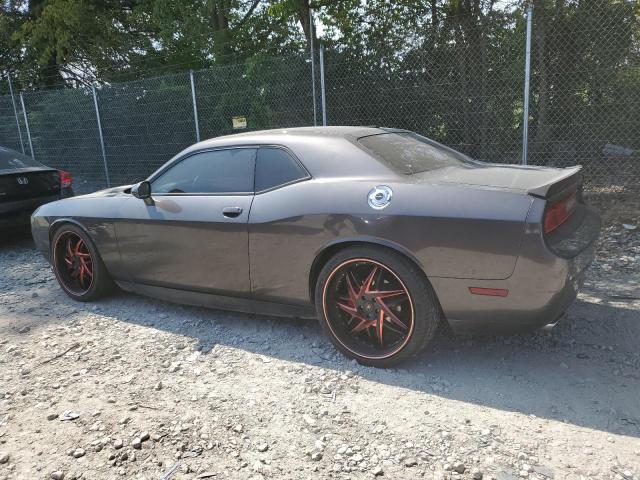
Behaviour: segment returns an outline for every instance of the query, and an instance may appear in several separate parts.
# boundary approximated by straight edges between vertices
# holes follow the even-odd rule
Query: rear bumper
[[[454,331],[474,333],[512,333],[540,328],[555,323],[575,300],[580,289],[584,283],[587,269],[595,257],[595,247],[600,228],[600,217],[594,212],[587,209],[585,218],[581,225],[572,235],[579,236],[580,241],[573,243],[578,247],[572,251],[564,249],[562,256],[548,245],[535,219],[538,212],[533,211],[528,222],[520,256],[517,261],[513,274],[505,280],[479,280],[434,278],[430,279],[439,299],[446,318]],[[507,297],[472,295],[468,287],[479,287],[499,289],[508,289]],[[534,208],[544,208],[535,204]]]

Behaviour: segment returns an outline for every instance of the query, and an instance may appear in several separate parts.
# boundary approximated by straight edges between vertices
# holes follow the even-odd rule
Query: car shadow
[[[617,434],[640,437],[640,358],[637,340],[640,336],[640,305],[638,283],[627,282],[633,289],[620,292],[621,279],[600,277],[596,281],[588,282],[585,291],[570,309],[565,320],[550,332],[536,332],[512,336],[492,336],[472,337],[455,335],[443,327],[424,352],[399,368],[384,370],[361,366],[339,354],[322,332],[318,323],[314,321],[241,314],[177,305],[121,292],[94,304],[74,302],[63,294],[39,255],[29,256],[33,245],[25,238],[17,242],[23,255],[32,258],[23,267],[39,272],[25,284],[24,278],[9,272],[4,284],[24,289],[11,300],[10,291],[1,307],[9,310],[15,320],[11,324],[0,325],[0,337],[26,326],[34,328],[79,314],[96,313],[124,322],[149,327],[192,339],[195,347],[205,355],[218,344],[291,362],[304,363],[338,371],[352,370],[364,379],[499,410],[516,412]],[[22,315],[24,298],[33,298],[27,315]],[[0,251],[9,247],[0,242]]]
[[[340,371],[352,370],[365,379],[500,410],[511,411],[618,434],[640,437],[640,372],[636,338],[640,338],[640,312],[618,305],[579,300],[569,311],[566,319],[551,332],[536,332],[512,336],[491,336],[473,337],[457,335],[442,327],[425,352],[398,368],[385,370],[361,366],[338,353],[315,321],[275,318],[209,311],[202,309],[162,305],[160,309],[168,318],[157,317],[152,323],[126,317],[127,322],[145,325],[197,340],[197,348],[206,354],[216,343],[292,362],[300,362]],[[181,313],[185,311],[189,312],[186,322]]]
[[[352,370],[367,380],[384,383],[501,410],[508,410],[624,435],[640,436],[640,377],[637,364],[637,354],[627,340],[637,339],[640,332],[640,318],[637,312],[618,307],[580,301],[570,310],[567,320],[551,332],[504,337],[490,336],[473,338],[454,335],[447,331],[440,331],[427,350],[398,369],[382,370],[360,366],[336,353],[316,322],[253,316],[171,305],[122,293],[100,304],[98,310],[83,304],[75,306],[76,311],[98,313],[126,322],[154,328],[197,340],[197,346],[205,355],[216,343],[293,362],[300,362],[336,370]],[[137,316],[126,312],[133,303],[134,310],[147,308],[156,318],[149,320],[149,314]],[[117,305],[125,305],[124,312]]]
[[[13,248],[16,246],[33,246],[33,243],[30,228],[27,226],[4,228],[0,230],[0,251],[7,249]]]

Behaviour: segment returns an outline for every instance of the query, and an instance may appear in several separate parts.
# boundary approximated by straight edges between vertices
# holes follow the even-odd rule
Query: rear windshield
[[[474,162],[469,157],[448,148],[412,132],[395,132],[362,137],[358,139],[360,144],[375,154],[376,157],[389,167],[398,173],[405,174],[412,174]]]
[[[0,170],[9,170],[36,167],[42,167],[43,165],[29,157],[18,152],[6,148],[0,147]]]

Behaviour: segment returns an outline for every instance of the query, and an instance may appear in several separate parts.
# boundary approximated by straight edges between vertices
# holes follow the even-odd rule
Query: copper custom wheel
[[[94,261],[87,245],[82,237],[71,231],[67,231],[58,237],[56,243],[54,251],[54,256],[56,272],[63,288],[75,296],[79,296],[87,293],[92,286],[94,275]]]
[[[52,255],[54,271],[57,279],[64,291],[75,300],[86,301],[98,298],[109,291],[113,284],[111,279],[95,247],[86,233],[74,225],[64,225],[55,232],[52,242]]]
[[[428,280],[420,268],[404,255],[383,247],[361,245],[346,248],[338,252],[326,262],[319,273],[315,288],[315,300],[320,324],[338,349],[347,356],[367,365],[386,368],[399,364],[422,350],[433,336],[442,318],[439,302]]]
[[[407,288],[397,275],[388,267],[379,262],[369,259],[358,258],[344,261],[332,270],[325,284],[323,299],[327,325],[338,342],[354,354],[365,358],[380,359],[392,356],[403,348],[411,337],[414,328],[415,314],[411,296]]]

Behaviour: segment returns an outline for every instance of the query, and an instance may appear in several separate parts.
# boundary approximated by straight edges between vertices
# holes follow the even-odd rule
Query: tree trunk
[[[438,15],[437,4],[437,0],[431,0],[430,4],[431,14],[431,24],[434,30],[438,27],[438,22],[439,20]]]
[[[210,9],[210,21],[213,31],[214,51],[216,63],[226,63],[230,62],[233,51],[231,44],[231,36],[229,30],[229,12],[232,4],[227,0],[211,0]]]
[[[300,0],[298,3],[297,13],[298,19],[303,29],[307,43],[307,44],[310,49],[311,40],[313,37],[313,41],[314,49],[318,47],[315,25],[315,20],[311,26],[310,20],[311,14],[311,10],[309,0]]]
[[[50,87],[57,85],[65,81],[61,74],[57,56],[58,56],[57,51],[54,49],[50,54],[42,68],[40,72],[42,79],[41,83],[45,86]],[[28,5],[28,16],[34,21],[40,16],[45,5],[45,0],[29,0]]]

